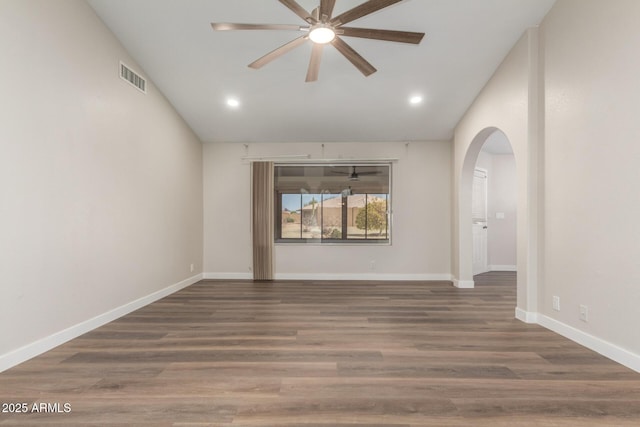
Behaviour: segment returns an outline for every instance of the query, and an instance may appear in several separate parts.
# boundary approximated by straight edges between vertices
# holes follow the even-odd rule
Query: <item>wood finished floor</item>
[[[545,329],[514,320],[515,273],[490,273],[477,277],[476,289],[457,289],[445,282],[296,282],[254,283],[247,281],[203,281],[78,338],[47,353],[0,374],[0,403],[70,403],[71,413],[0,414],[0,425],[201,426],[292,426],[323,427],[362,426],[393,427],[434,426],[640,426],[640,375]]]

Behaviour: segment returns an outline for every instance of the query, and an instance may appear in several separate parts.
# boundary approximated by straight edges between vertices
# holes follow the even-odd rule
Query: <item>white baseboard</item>
[[[625,366],[637,372],[640,372],[640,356],[616,345],[584,332],[544,315],[538,314],[538,324],[596,352]]]
[[[525,323],[533,324],[538,323],[538,313],[533,312],[529,312],[516,307],[515,312],[515,317]]]
[[[75,325],[5,354],[0,355],[0,372],[8,369],[54,348],[70,340],[145,306],[164,297],[176,292],[201,280],[203,274],[199,274],[126,304]]]
[[[451,274],[392,274],[372,273],[354,274],[346,273],[330,274],[326,273],[318,274],[296,273],[276,273],[275,278],[278,280],[349,280],[395,281],[451,281]]]
[[[360,274],[344,273],[340,274],[316,273],[275,273],[275,280],[314,280],[318,281],[327,280],[356,280],[401,281],[451,281],[451,274],[382,274],[370,273]],[[250,280],[253,278],[252,273],[227,273],[209,272],[203,274],[203,279],[240,280]]]
[[[513,272],[517,271],[517,266],[515,265],[488,265],[489,271],[506,271]]]
[[[253,280],[253,273],[250,272],[246,273],[239,273],[221,272],[217,272],[213,273],[209,272],[210,273],[203,273],[203,279],[208,280],[214,280],[218,279],[223,280]]]
[[[475,287],[475,282],[472,280],[464,280],[452,279],[453,285],[458,288],[470,289]]]

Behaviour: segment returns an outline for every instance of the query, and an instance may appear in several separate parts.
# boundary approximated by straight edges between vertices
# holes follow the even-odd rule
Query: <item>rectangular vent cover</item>
[[[124,63],[120,62],[120,77],[124,80],[128,82],[138,89],[144,93],[146,93],[146,80],[127,66]]]

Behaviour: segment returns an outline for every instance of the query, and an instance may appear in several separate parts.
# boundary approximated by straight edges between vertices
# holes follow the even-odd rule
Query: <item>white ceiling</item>
[[[305,25],[304,21],[276,0],[87,0],[142,67],[141,72],[153,81],[204,142],[332,142],[449,140],[458,121],[511,48],[527,28],[538,25],[555,0],[407,0],[350,23],[351,26],[425,32],[426,36],[419,46],[391,42],[344,37],[346,42],[379,70],[366,78],[331,46],[325,47],[318,82],[304,83],[311,47],[302,45],[259,70],[249,69],[247,64],[300,35],[295,31],[239,31],[213,32],[209,22],[268,23]],[[338,0],[334,15],[359,4],[364,0]],[[231,95],[242,102],[239,108],[231,109],[224,102]],[[424,96],[423,104],[410,106],[407,98],[415,94]],[[298,0],[308,10],[315,8],[320,0]]]

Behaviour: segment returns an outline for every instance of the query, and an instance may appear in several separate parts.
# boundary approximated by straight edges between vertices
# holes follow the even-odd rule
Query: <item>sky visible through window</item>
[[[299,211],[301,208],[301,194],[282,194],[282,209],[287,210],[291,212]],[[315,198],[315,200],[319,202],[322,196],[321,194],[305,194],[302,198],[303,206],[308,204],[311,200]],[[323,200],[325,201],[329,200],[333,198],[338,198],[343,196],[339,195],[331,195],[329,196],[325,196]],[[374,196],[383,198],[387,196],[384,194],[374,194]]]
[[[302,207],[300,205],[301,201],[300,194],[284,194],[282,197],[282,208],[292,212],[297,211]]]

